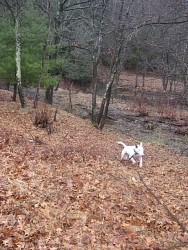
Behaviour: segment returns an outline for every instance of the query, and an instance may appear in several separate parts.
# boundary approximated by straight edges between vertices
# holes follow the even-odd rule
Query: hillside
[[[93,249],[97,250],[114,249],[156,250],[175,249],[187,250],[188,246],[188,157],[168,147],[148,140],[144,143],[145,155],[143,161],[143,168],[139,168],[137,164],[133,166],[130,162],[124,161],[120,162],[120,154],[122,149],[116,142],[122,141],[129,145],[136,144],[137,138],[108,131],[100,131],[94,128],[89,122],[62,110],[58,110],[57,121],[53,123],[53,133],[49,135],[46,129],[34,127],[35,116],[43,110],[52,118],[56,109],[40,104],[39,110],[33,110],[31,101],[27,99],[28,107],[24,109],[20,109],[20,103],[11,103],[11,92],[0,90],[0,157],[1,161],[0,176],[0,200],[1,204],[0,223],[0,246],[1,250],[10,249],[39,249],[44,250]]]

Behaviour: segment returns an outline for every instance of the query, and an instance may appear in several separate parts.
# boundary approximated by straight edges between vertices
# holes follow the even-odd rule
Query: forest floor
[[[88,119],[87,120],[61,109],[69,109],[68,91],[59,89],[55,97],[54,108],[41,103],[37,110],[32,109],[33,101],[27,98],[27,108],[21,110],[19,102],[11,102],[12,93],[4,90],[0,90],[0,157],[1,161],[0,176],[0,246],[2,250],[9,249],[74,250],[94,249],[99,250],[111,249],[158,250],[175,249],[186,250],[188,246],[188,158],[178,147],[172,147],[161,142],[146,138],[144,142],[145,155],[143,161],[143,168],[138,168],[138,162],[134,166],[128,161],[120,161],[121,146],[116,143],[122,141],[129,145],[133,145],[140,140],[140,134],[122,133],[107,127],[102,131],[93,127]],[[76,92],[72,95],[73,108],[83,116],[84,109],[88,117],[88,112],[85,107],[86,101],[89,109],[91,100],[89,94],[79,93],[79,99]],[[58,106],[57,121],[53,123],[53,133],[49,134],[47,130],[34,126],[35,118],[46,115],[51,121]],[[124,112],[127,108],[127,104],[113,102]],[[85,106],[81,111],[75,108]],[[63,92],[67,97],[62,100]],[[85,104],[80,103],[81,99]]]

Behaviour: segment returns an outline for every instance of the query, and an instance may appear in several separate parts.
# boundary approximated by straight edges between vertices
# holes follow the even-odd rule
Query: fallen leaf
[[[8,238],[4,240],[3,241],[3,245],[7,247],[12,248],[13,247],[13,243],[12,238],[8,237],[10,238]]]
[[[155,240],[155,238],[151,237],[146,237],[145,241],[147,246],[150,246]]]

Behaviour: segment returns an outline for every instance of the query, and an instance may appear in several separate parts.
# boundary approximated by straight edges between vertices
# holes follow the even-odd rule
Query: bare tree
[[[95,124],[97,120],[96,119],[96,98],[97,94],[98,76],[98,72],[97,74],[98,69],[99,61],[100,63],[101,53],[103,40],[104,18],[106,8],[109,1],[107,0],[102,0],[101,6],[99,6],[101,11],[101,15],[99,17],[99,23],[98,30],[96,33],[96,20],[92,19],[92,30],[94,35],[95,33],[95,36],[92,42],[92,56],[93,62],[92,60],[93,70],[93,76],[92,83],[93,81],[92,100],[92,123]]]
[[[121,54],[123,50],[126,46],[128,40],[132,37],[135,32],[137,32],[137,27],[141,24],[135,22],[135,16],[133,19],[129,16],[132,11],[133,11],[135,7],[134,2],[137,2],[133,0],[131,1],[114,1],[114,5],[112,8],[116,7],[115,8],[113,23],[112,28],[113,26],[114,40],[113,52],[112,55],[110,69],[110,78],[106,86],[106,90],[102,100],[98,117],[97,122],[99,129],[103,129],[108,113],[108,110],[110,102],[112,87],[113,84],[117,73],[118,73],[118,68],[120,64],[121,60]]]
[[[38,103],[39,96],[39,92],[41,84],[43,74],[44,70],[45,63],[46,51],[48,43],[49,36],[51,27],[51,11],[50,13],[51,7],[50,0],[47,1],[47,5],[46,9],[42,6],[39,4],[39,7],[47,14],[48,18],[48,22],[47,26],[48,28],[46,36],[44,43],[42,55],[41,68],[38,81],[36,93],[34,103],[34,108],[36,108]]]
[[[186,77],[187,71],[186,66],[187,42],[187,32],[186,32],[188,20],[187,14],[188,10],[187,5],[185,1],[178,0],[166,1],[150,1],[147,6],[146,3],[143,8],[141,13],[146,16],[149,12],[151,17],[147,19],[143,27],[136,35],[137,45],[137,49],[134,51],[141,51],[143,56],[139,59],[139,54],[137,54],[137,59],[139,66],[140,72],[144,64],[146,69],[155,73],[161,78],[164,91],[171,90],[172,92],[172,86],[173,82],[177,82],[177,79],[182,79],[183,85],[185,90],[187,80]],[[136,41],[131,41],[131,47],[135,42]],[[141,16],[142,20],[144,18]]]

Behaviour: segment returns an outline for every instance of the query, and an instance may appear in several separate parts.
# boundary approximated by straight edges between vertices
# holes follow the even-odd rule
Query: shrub
[[[34,124],[36,127],[43,128],[47,129],[48,133],[48,134],[52,134],[53,132],[53,126],[52,113],[48,108],[46,104],[42,109],[39,108],[36,113],[35,117]]]

